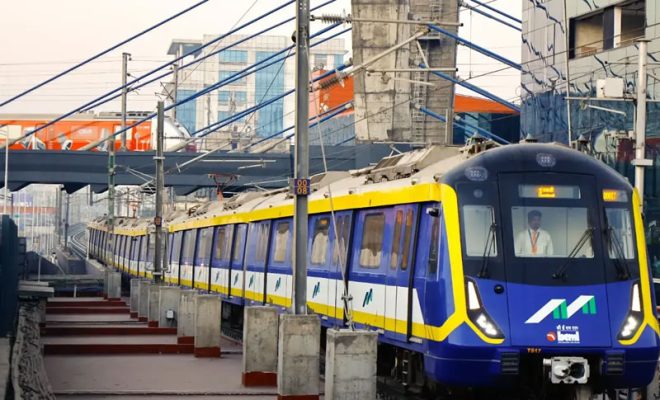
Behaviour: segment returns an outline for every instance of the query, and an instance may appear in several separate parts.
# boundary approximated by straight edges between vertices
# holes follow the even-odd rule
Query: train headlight
[[[630,308],[623,322],[618,335],[618,340],[626,340],[630,339],[637,334],[642,324],[643,318],[640,282],[636,282],[632,285],[631,292]]]
[[[493,319],[489,315],[483,306],[477,286],[473,280],[466,278],[466,297],[468,317],[483,334],[492,339],[503,339],[504,335]]]

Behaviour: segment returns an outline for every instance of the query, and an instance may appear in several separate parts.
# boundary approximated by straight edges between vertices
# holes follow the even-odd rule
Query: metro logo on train
[[[553,314],[553,319],[561,319],[565,320],[570,318],[578,311],[582,309],[583,314],[592,315],[596,314],[595,296],[591,295],[582,295],[567,306],[567,299],[552,299],[549,301],[525,322],[525,324],[538,324],[551,314]]]

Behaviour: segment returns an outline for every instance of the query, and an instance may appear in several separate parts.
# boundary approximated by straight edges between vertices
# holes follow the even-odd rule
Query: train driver
[[[542,214],[539,210],[533,210],[528,213],[528,228],[517,235],[515,242],[515,252],[516,256],[529,257],[534,257],[553,256],[553,244],[552,239],[549,233],[541,228]]]

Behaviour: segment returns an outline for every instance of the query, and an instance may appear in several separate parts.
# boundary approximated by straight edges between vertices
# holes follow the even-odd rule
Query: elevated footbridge
[[[250,187],[258,187],[268,189],[281,187],[287,185],[287,177],[293,176],[294,159],[293,152],[256,154],[224,151],[218,151],[202,158],[200,153],[175,152],[165,154],[165,187],[173,187],[178,195],[188,194],[200,188],[217,186],[212,174],[234,175],[236,179],[224,190],[237,191]],[[108,189],[108,156],[106,152],[86,151],[61,151],[9,150],[9,172],[8,185],[11,191],[15,191],[34,183],[41,184],[61,184],[69,194],[89,185],[94,193],[102,193]],[[360,144],[352,146],[334,146],[325,148],[328,170],[345,170],[362,168],[379,161],[393,152],[391,146],[386,144]],[[154,152],[117,152],[115,185],[141,185],[150,181],[155,173]],[[324,170],[321,146],[310,146],[310,175]],[[406,151],[411,148],[407,145],[397,145],[397,150]],[[4,176],[4,162],[0,162],[0,176]],[[5,150],[1,149],[0,160],[4,160]],[[0,187],[5,186],[0,178]]]

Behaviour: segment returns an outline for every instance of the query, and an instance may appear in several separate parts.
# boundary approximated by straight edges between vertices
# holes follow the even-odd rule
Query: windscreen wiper
[[[623,252],[623,247],[618,237],[614,231],[614,228],[610,227],[608,223],[607,228],[609,244],[613,247],[616,257],[613,261],[617,270],[617,277],[621,280],[627,280],[630,276],[630,270],[627,262]]]
[[[477,276],[480,278],[485,278],[489,277],[489,273],[487,265],[488,261],[492,252],[493,247],[495,243],[496,227],[495,222],[492,222],[490,226],[482,257],[482,266],[480,271]]]
[[[568,266],[577,255],[582,248],[592,237],[593,233],[593,227],[588,227],[578,241],[567,257],[567,260],[553,273],[552,278],[555,279],[566,279],[566,270]]]

